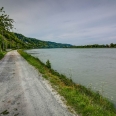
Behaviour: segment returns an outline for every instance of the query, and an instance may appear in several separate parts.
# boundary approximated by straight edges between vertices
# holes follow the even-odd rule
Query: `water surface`
[[[98,91],[104,96],[105,96],[111,100],[116,104],[116,49],[98,49],[100,48],[96,49],[66,49],[62,48],[64,49],[37,49],[27,50],[27,52],[34,56],[39,58],[39,59],[45,63],[49,59],[52,65],[52,68],[56,70],[60,73],[65,74],[68,78],[72,78],[73,81],[79,84],[81,84],[87,87],[91,87],[93,90]]]

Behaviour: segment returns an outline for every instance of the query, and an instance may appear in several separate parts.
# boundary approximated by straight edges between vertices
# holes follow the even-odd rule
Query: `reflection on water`
[[[113,101],[116,105],[116,49],[35,49],[31,50],[27,50],[27,52],[34,56],[39,57],[39,59],[45,63],[48,59],[49,59],[52,65],[52,68],[56,70],[60,73],[64,74],[68,77],[73,79],[74,82],[87,86],[91,86],[91,87],[93,90],[101,92],[102,94],[103,95],[109,98],[110,100],[113,99]]]

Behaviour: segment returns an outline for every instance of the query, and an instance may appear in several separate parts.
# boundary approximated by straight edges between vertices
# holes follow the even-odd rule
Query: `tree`
[[[13,29],[13,24],[14,20],[9,18],[9,15],[5,14],[4,7],[3,7],[1,8],[0,9],[0,33],[2,36],[1,40],[2,40],[0,45],[1,51],[5,49],[5,43],[4,38],[4,34],[7,33],[12,29]]]
[[[9,15],[5,14],[4,7],[3,7],[1,8],[0,9],[0,32],[3,36],[3,32],[6,31],[11,31],[9,30],[13,29],[13,24],[14,20],[9,18]]]
[[[111,42],[110,47],[114,47],[114,44],[112,43]]]
[[[47,60],[46,65],[48,68],[51,68],[51,64],[49,60]]]

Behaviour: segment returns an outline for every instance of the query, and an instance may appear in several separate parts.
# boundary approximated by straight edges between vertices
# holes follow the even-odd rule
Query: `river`
[[[79,84],[81,84],[87,87],[92,87],[90,88],[96,91],[99,91],[102,95],[106,97],[110,100],[116,105],[116,49],[105,48],[101,49],[102,48],[94,49],[89,48],[87,49],[76,49],[62,48],[58,48],[56,49],[38,49],[26,50],[26,52],[38,58],[45,63],[49,58],[49,60],[51,63],[53,69],[58,71],[60,73],[65,74],[68,78],[72,78],[73,81]]]

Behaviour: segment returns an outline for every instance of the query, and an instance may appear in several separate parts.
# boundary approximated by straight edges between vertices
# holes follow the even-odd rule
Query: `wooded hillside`
[[[45,41],[39,40],[35,38],[25,37],[25,36],[21,34],[15,33],[16,37],[20,39],[22,42],[23,40],[23,44],[24,43],[30,48],[67,48],[72,46],[73,45],[68,44],[54,43],[56,42]]]

